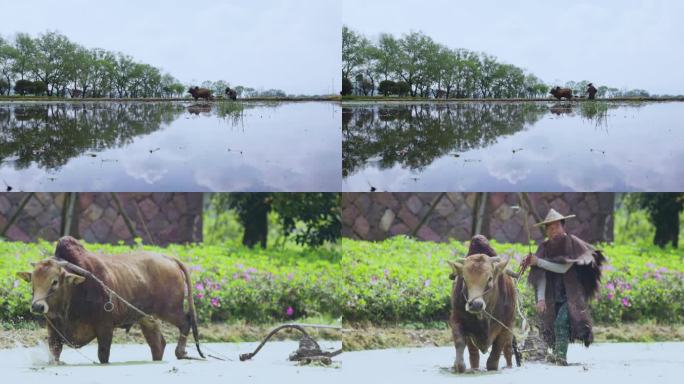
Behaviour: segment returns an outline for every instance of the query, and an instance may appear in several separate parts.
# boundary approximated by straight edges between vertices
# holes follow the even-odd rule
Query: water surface
[[[90,102],[38,103],[0,103],[0,183],[0,187],[28,191],[318,191],[338,191],[340,187],[340,107],[338,103],[320,102],[282,103],[248,102],[233,103],[137,102]]]
[[[684,103],[640,103],[574,102],[542,103],[430,103],[416,104],[394,103],[375,104],[351,103],[343,105],[343,191],[367,191],[373,188],[379,191],[656,191],[684,190]]]

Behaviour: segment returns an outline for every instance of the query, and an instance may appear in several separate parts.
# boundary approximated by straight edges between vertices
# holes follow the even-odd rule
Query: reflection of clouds
[[[614,110],[605,127],[596,128],[594,121],[577,116],[564,115],[560,117],[546,116],[531,128],[500,139],[494,144],[484,148],[463,152],[458,160],[442,155],[415,175],[408,170],[397,166],[382,170],[370,164],[360,167],[358,172],[345,178],[343,184],[344,191],[366,191],[370,189],[369,183],[379,190],[415,191],[440,190],[500,190],[539,191],[566,190],[629,191],[636,190],[659,191],[684,190],[684,148],[682,144],[682,132],[676,124],[684,119],[684,105],[680,103],[663,104],[649,104],[639,109],[629,106],[622,106]],[[465,163],[464,159],[479,159],[482,163]],[[523,149],[512,155],[512,149]]]
[[[168,172],[168,164],[158,160],[152,161],[141,159],[141,156],[130,156],[122,159],[122,164],[126,174],[135,179],[142,180],[149,184],[154,184],[163,179]]]
[[[564,187],[563,190],[568,189],[574,191],[613,191],[623,184],[620,179],[621,174],[620,170],[610,166],[604,165],[597,168],[592,168],[580,166],[568,167],[561,167],[557,169],[557,177],[558,183]]]
[[[0,184],[3,178],[16,190],[42,191],[151,190],[195,191],[199,190],[340,191],[341,133],[340,106],[332,103],[284,103],[276,107],[259,106],[249,110],[236,126],[229,121],[203,116],[193,118],[183,115],[164,128],[143,136],[138,136],[128,145],[98,151],[96,157],[84,156],[71,159],[59,169],[48,171],[32,166],[18,171],[10,163],[0,163]],[[54,177],[55,181],[48,181],[47,177]]]

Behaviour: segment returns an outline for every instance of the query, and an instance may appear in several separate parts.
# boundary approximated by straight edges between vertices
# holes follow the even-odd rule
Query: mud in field
[[[344,377],[346,382],[428,383],[476,383],[480,384],[493,383],[534,383],[544,381],[550,381],[556,384],[570,383],[575,384],[604,383],[670,383],[679,382],[680,371],[684,363],[684,343],[629,343],[595,344],[587,349],[578,345],[571,345],[568,355],[570,366],[562,367],[539,363],[529,363],[522,366],[491,372],[482,371],[474,373],[456,374],[451,371],[455,356],[454,347],[436,347],[395,349],[348,352],[344,354]],[[483,367],[486,360],[486,355],[480,361]],[[465,361],[468,367],[467,349]],[[502,357],[500,365],[505,364]]]
[[[97,360],[97,346],[94,342],[78,351],[66,347],[61,358],[67,365],[57,366],[48,365],[48,351],[45,345],[28,348],[16,348],[0,350],[0,369],[4,383],[31,383],[48,382],[52,384],[68,383],[72,384],[83,383],[120,384],[123,380],[126,384],[159,382],[168,383],[272,383],[278,382],[315,383],[342,382],[342,372],[341,365],[342,355],[335,358],[336,363],[330,366],[311,365],[301,366],[287,360],[288,355],[299,347],[295,341],[268,343],[251,361],[239,362],[239,354],[253,351],[258,343],[214,343],[204,345],[204,353],[209,354],[224,355],[232,360],[226,362],[212,359],[206,361],[176,360],[173,354],[174,344],[167,345],[164,360],[160,362],[152,362],[150,352],[145,344],[112,345],[110,363],[106,365],[95,364],[88,359]],[[319,342],[324,350],[331,350],[340,348],[342,342]],[[188,348],[189,354],[195,356],[197,351],[193,348]]]

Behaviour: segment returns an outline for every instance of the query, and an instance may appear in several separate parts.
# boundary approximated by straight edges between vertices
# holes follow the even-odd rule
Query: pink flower
[[[630,307],[631,305],[629,301],[629,297],[626,296],[621,299],[621,302],[624,307]]]
[[[607,299],[612,300],[614,297],[614,293],[610,292],[606,295]]]
[[[287,277],[289,281],[293,280],[294,276],[294,273],[290,272],[292,273],[289,273]]]
[[[286,314],[289,318],[290,317],[294,314],[294,309],[290,306],[286,309]]]
[[[201,293],[199,293],[196,295],[198,299],[202,299],[204,296],[204,294],[200,292]]]
[[[215,307],[219,307],[220,305],[219,298],[217,297],[213,297],[211,300],[211,305]]]
[[[201,283],[197,283],[195,287],[197,291],[204,291],[204,285]]]
[[[249,273],[248,272],[244,272],[243,276],[246,281],[250,281],[251,279],[251,277]]]
[[[239,275],[238,273],[234,273],[232,276],[233,280],[235,280],[239,279]]]
[[[377,276],[373,275],[371,277],[371,283],[376,283],[378,280]]]
[[[615,288],[614,284],[609,282],[605,286],[605,288],[611,291],[615,290]]]

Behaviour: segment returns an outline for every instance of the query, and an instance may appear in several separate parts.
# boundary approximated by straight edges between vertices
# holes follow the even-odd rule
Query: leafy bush
[[[278,249],[250,249],[234,244],[225,244],[220,246],[194,245],[172,245],[166,248],[138,245],[137,248],[158,252],[177,257],[186,263],[190,271],[194,286],[195,301],[200,321],[226,321],[243,320],[253,323],[262,323],[316,316],[336,318],[341,315],[339,300],[340,252],[334,247],[308,248],[288,244]],[[38,243],[0,242],[0,320],[15,320],[30,317],[31,286],[15,278],[15,272],[30,270],[30,262],[40,260],[50,256],[54,251],[54,243],[42,241]],[[90,251],[111,254],[130,252],[130,247],[119,245],[84,244]]]
[[[447,319],[450,309],[450,294],[452,281],[447,278],[451,270],[445,260],[463,257],[468,249],[462,242],[438,243],[416,241],[405,237],[396,237],[380,242],[368,242],[343,239],[342,269],[344,277],[343,317],[345,321],[367,321],[375,323],[400,322],[426,322]],[[684,271],[683,252],[672,249],[661,249],[655,246],[619,245],[606,244],[599,247],[605,252],[609,262],[604,267],[602,289],[597,299],[592,302],[592,314],[597,323],[613,323],[621,321],[654,321],[662,323],[684,323]],[[517,272],[520,260],[528,253],[528,246],[519,244],[500,244],[493,242],[494,247],[500,255],[511,255],[510,269]],[[534,302],[533,291],[524,280],[518,284],[524,310],[531,316],[534,312]]]

